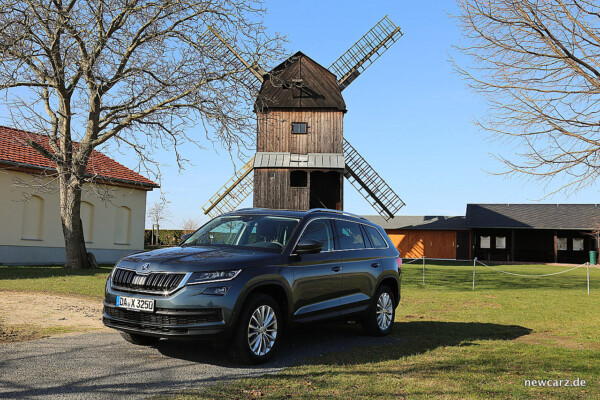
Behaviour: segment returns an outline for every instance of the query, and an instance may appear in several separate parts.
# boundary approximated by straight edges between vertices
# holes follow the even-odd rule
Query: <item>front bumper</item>
[[[166,338],[208,338],[221,337],[229,332],[229,324],[233,317],[233,310],[236,300],[228,294],[223,296],[203,295],[204,285],[184,287],[169,296],[158,296],[139,293],[123,292],[113,289],[109,282],[106,288],[103,315],[103,323],[108,327],[126,332]],[[154,312],[135,311],[116,307],[116,295],[149,299],[155,300],[155,307]]]

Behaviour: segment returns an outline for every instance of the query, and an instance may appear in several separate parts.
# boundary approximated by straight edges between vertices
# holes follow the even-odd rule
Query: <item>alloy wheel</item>
[[[273,308],[267,305],[261,305],[253,312],[248,325],[248,341],[249,347],[252,353],[257,356],[264,356],[273,348],[278,334],[278,326],[277,317]]]
[[[379,297],[377,303],[377,308],[376,312],[377,318],[377,322],[378,326],[381,331],[386,331],[392,323],[393,307],[393,303],[390,296],[387,292],[383,292]]]

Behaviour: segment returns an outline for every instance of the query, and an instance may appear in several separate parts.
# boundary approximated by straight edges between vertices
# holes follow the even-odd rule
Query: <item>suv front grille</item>
[[[129,291],[153,293],[167,293],[177,288],[181,283],[185,276],[183,273],[159,273],[139,274],[133,270],[117,268],[114,273],[112,279],[112,284],[115,288]]]

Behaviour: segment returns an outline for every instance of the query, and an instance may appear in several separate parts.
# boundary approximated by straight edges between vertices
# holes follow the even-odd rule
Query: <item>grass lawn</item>
[[[108,276],[112,269],[112,265],[104,265],[97,269],[73,270],[68,270],[58,266],[0,266],[0,291],[6,290],[39,292],[88,297],[100,299],[104,297],[104,287]]]
[[[473,267],[464,265],[426,265],[426,285],[422,286],[422,265],[412,264],[403,267],[402,301],[397,311],[396,325],[392,335],[400,339],[396,344],[371,348],[359,348],[345,352],[329,354],[285,370],[279,374],[215,385],[199,391],[180,393],[176,399],[285,399],[347,398],[358,399],[381,398],[458,398],[462,399],[507,398],[556,398],[583,399],[600,398],[600,317],[600,269],[591,269],[591,295],[587,296],[585,268],[561,275],[543,278],[523,278],[502,274],[483,267],[477,267],[476,291],[471,290]],[[586,380],[586,387],[525,387],[525,379],[577,380]],[[528,274],[542,274],[567,269],[562,266],[501,266],[505,271]]]

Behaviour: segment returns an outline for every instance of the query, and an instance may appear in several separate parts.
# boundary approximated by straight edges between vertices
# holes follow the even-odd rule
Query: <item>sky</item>
[[[487,134],[477,129],[472,120],[485,116],[486,109],[484,99],[470,90],[454,70],[449,60],[450,54],[468,66],[469,60],[460,57],[452,48],[460,40],[460,33],[450,15],[458,13],[454,1],[350,1],[304,0],[300,3],[284,1],[265,0],[268,11],[264,21],[269,31],[287,35],[287,53],[302,51],[326,68],[385,15],[402,28],[404,36],[349,86],[343,93],[348,111],[344,118],[344,135],[406,203],[398,215],[465,215],[466,203],[528,203],[541,201],[547,203],[597,203],[598,187],[592,187],[569,195],[562,193],[545,197],[550,193],[543,183],[513,177],[509,179],[492,174],[503,170],[503,166],[491,154],[514,155],[518,148],[489,139]],[[157,152],[158,161],[162,164],[162,191],[170,202],[171,217],[160,228],[180,228],[184,219],[191,218],[200,223],[208,220],[200,207],[244,164],[238,161],[235,166],[225,150],[216,151],[209,145],[205,151],[193,146],[184,146],[181,153],[193,163],[180,172],[171,153]],[[377,213],[346,180],[344,190],[344,210],[363,215]],[[114,158],[126,166],[136,167],[136,160],[122,156]],[[148,206],[160,198],[160,190],[148,193]],[[251,195],[240,207],[252,207]],[[203,137],[202,128],[189,132]]]
[[[594,187],[571,194],[561,193],[549,196],[550,191],[544,183],[516,177],[508,178],[493,174],[503,171],[503,165],[492,156],[498,153],[510,156],[519,150],[512,145],[493,141],[475,126],[474,119],[485,116],[486,109],[484,99],[470,90],[454,70],[448,59],[452,56],[462,63],[470,63],[451,48],[460,40],[460,33],[450,15],[458,13],[454,1],[327,1],[304,0],[301,5],[285,1],[265,1],[268,12],[264,21],[269,31],[287,35],[287,52],[302,51],[326,68],[385,15],[403,30],[404,36],[349,86],[343,93],[348,111],[344,118],[344,135],[406,203],[398,215],[465,215],[466,203],[597,203],[598,188]],[[202,222],[208,220],[200,208],[231,176],[240,163],[234,167],[226,152],[202,151],[190,147],[188,155],[194,164],[180,173],[167,154],[164,159],[162,189],[170,203],[172,217],[163,224],[165,228],[178,228],[187,217]],[[376,214],[369,203],[345,180],[344,195],[344,210],[362,215]],[[148,195],[149,204],[159,199],[159,190]],[[251,195],[240,207],[252,207]]]

